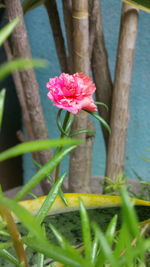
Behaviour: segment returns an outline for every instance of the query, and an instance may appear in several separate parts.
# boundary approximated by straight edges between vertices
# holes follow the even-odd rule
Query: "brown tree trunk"
[[[91,39],[91,48],[92,50],[92,41],[93,43],[93,51],[91,50],[92,56],[92,60],[91,62],[92,66],[92,70],[95,84],[96,84],[96,100],[105,103],[108,107],[108,111],[102,106],[98,105],[98,111],[100,116],[102,116],[103,120],[104,118],[109,125],[110,122],[111,101],[112,99],[112,82],[108,63],[108,59],[107,52],[105,46],[103,31],[102,22],[101,11],[99,7],[99,0],[93,0],[91,5],[95,5],[96,8],[94,8],[95,12],[96,21],[95,26],[95,40]],[[107,130],[102,125],[102,129],[106,148],[107,151],[108,144],[108,140],[109,134]],[[90,31],[90,32],[94,33],[94,27],[93,23],[89,23],[92,25]]]
[[[120,31],[120,35],[118,49],[115,78],[113,98],[112,102],[111,121],[111,134],[109,138],[108,154],[107,161],[107,169],[106,176],[114,180],[115,180],[119,174],[123,171],[124,161],[125,148],[126,136],[128,121],[128,103],[130,91],[131,83],[131,79],[133,63],[133,58],[134,54],[138,23],[138,10],[135,8],[127,4],[123,4]]]
[[[20,76],[24,89],[24,93],[27,107],[29,112],[30,120],[32,123],[32,127],[33,131],[34,139],[47,139],[48,137],[47,130],[44,119],[40,101],[38,84],[37,83],[34,72],[32,68],[20,72]],[[23,14],[21,4],[19,0],[4,0],[7,10],[8,14],[8,18],[10,21],[19,16],[20,21],[15,29],[12,34],[11,38],[13,51],[13,55],[18,58],[31,58],[30,48],[28,42],[27,34],[23,18]],[[46,163],[49,159],[51,154],[49,150],[45,150],[38,153],[39,157],[39,161],[42,165]],[[42,185],[44,192],[48,192],[49,186],[48,181],[44,180]]]
[[[74,59],[74,72],[83,72],[89,76],[90,65],[89,58],[89,34],[88,11],[88,0],[83,0],[81,1],[72,1],[72,8],[73,30],[74,28],[73,35]],[[90,153],[87,157],[86,140],[87,136],[85,133],[76,137],[82,139],[85,143],[79,146],[71,153],[69,171],[69,190],[72,192],[85,192],[90,193],[90,182],[91,174],[90,165],[87,166],[87,158],[88,157],[91,162],[91,148]],[[79,130],[88,128],[88,114],[84,111],[80,111],[75,117],[72,130]]]
[[[58,11],[57,8],[56,0],[45,0],[44,3],[45,6],[48,14],[52,30],[55,43],[55,45],[61,69],[62,72],[68,73],[67,59],[65,47],[65,44],[63,36],[60,22],[59,17]]]

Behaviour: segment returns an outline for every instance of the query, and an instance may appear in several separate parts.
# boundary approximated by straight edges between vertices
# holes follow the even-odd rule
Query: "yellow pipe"
[[[83,201],[86,208],[89,209],[111,207],[121,206],[121,197],[117,196],[100,195],[92,194],[87,194],[71,193],[67,193],[65,194],[64,194],[66,199],[68,203],[67,207],[59,196],[57,196],[49,212],[49,215],[72,211],[79,210],[79,197]],[[19,202],[22,206],[23,206],[33,214],[36,215],[38,211],[42,205],[45,200],[46,196],[44,196],[31,200],[27,200]],[[134,205],[143,206],[150,206],[150,202],[142,200],[131,198],[131,199],[134,203]]]

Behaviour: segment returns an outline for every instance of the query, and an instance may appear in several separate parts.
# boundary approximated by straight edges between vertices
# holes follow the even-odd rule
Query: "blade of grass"
[[[9,149],[1,153],[0,154],[0,161],[5,161],[3,160],[9,159],[13,157],[19,156],[26,153],[36,152],[36,151],[48,149],[52,147],[71,145],[76,145],[81,143],[81,141],[80,140],[72,139],[68,139],[62,138],[64,139],[48,140],[39,140],[27,142],[25,142]]]
[[[36,215],[36,220],[41,224],[51,207],[56,198],[56,197],[61,186],[63,182],[65,177],[66,177],[66,173],[61,176],[60,176],[56,182],[53,186],[46,198],[44,202],[38,212],[37,217]]]
[[[58,193],[65,204],[67,207],[68,205],[68,203],[63,192],[61,188],[60,188],[58,192]],[[49,179],[50,182],[53,186],[54,183],[53,178],[49,175],[48,174],[47,179]],[[33,160],[34,164],[37,166],[39,166],[37,167],[41,169],[42,165],[37,162],[38,161]]]
[[[22,189],[18,192],[14,198],[17,202],[18,201],[22,198],[29,192],[31,191],[33,187],[34,187],[43,179],[54,170],[54,169],[65,156],[75,148],[77,147],[75,146],[71,146],[68,148],[64,149],[55,155],[54,158],[49,161],[36,173]]]
[[[21,58],[20,59],[16,59],[12,61],[5,63],[2,64],[0,68],[0,81],[1,81],[13,72],[17,70],[23,70],[30,67],[39,68],[39,67],[43,68],[47,65],[47,61],[40,59],[30,59],[24,58],[26,59]]]
[[[23,10],[24,14],[25,13],[37,7],[38,7],[38,6],[43,4],[44,0],[24,0],[22,4]]]
[[[92,243],[91,232],[89,220],[87,212],[81,199],[79,199],[80,205],[80,213],[82,228],[83,243],[84,249],[85,257],[87,261],[88,262],[90,263],[91,262],[92,248]]]
[[[49,228],[50,227],[58,242],[63,249],[70,252],[71,253],[72,253],[73,258],[77,259],[82,262],[83,260],[82,258],[76,249],[72,247],[69,243],[57,230],[52,224],[49,224]]]
[[[119,266],[118,261],[115,257],[114,258],[113,252],[105,236],[101,230],[97,225],[98,224],[93,223],[92,226],[95,233],[95,234],[99,240],[101,247],[101,253],[103,253],[103,254],[105,258],[107,263],[110,263],[112,267],[114,267]],[[97,257],[97,262],[101,263],[101,254],[100,254],[98,258]]]
[[[6,92],[6,89],[2,89],[0,92],[0,128],[1,130],[3,116],[4,108],[4,104]]]
[[[14,265],[19,267],[19,263],[17,259],[9,252],[5,249],[1,250],[0,248],[0,256],[1,256],[7,260],[11,263],[14,264]]]
[[[145,11],[150,12],[150,1],[148,0],[141,0],[143,1],[139,0],[123,0],[125,3],[130,4],[136,7]]]
[[[67,252],[60,248],[56,246],[51,245],[46,238],[44,233],[42,229],[36,220],[34,216],[29,213],[25,208],[20,205],[15,201],[7,198],[5,197],[1,197],[0,200],[0,205],[2,205],[11,210],[19,219],[29,232],[29,237],[23,237],[22,240],[26,245],[34,249],[38,252],[43,254],[55,260],[74,267],[86,267],[86,266],[83,261],[81,262],[75,259],[72,259],[72,254],[67,251]]]
[[[44,254],[38,253],[37,262],[37,267],[44,267]]]
[[[114,239],[117,223],[117,218],[118,218],[116,214],[111,220],[107,228],[105,235],[106,238],[108,243],[109,243],[109,244],[111,247]]]
[[[94,239],[92,246],[91,262],[95,267],[95,264],[96,260],[99,247],[99,241],[97,236],[95,236]]]
[[[65,264],[65,266],[80,267],[87,267],[86,263],[82,260],[81,262],[76,259],[73,258],[71,253],[69,251],[65,251],[65,250],[56,246],[48,244],[48,241],[46,244],[46,242],[44,243],[40,241],[40,243],[35,240],[34,240],[30,238],[24,238],[24,241],[27,246],[41,253],[50,258],[54,259],[54,260]]]
[[[138,226],[138,220],[133,206],[134,202],[129,199],[126,189],[123,187],[121,188],[122,204],[123,218],[125,223],[128,225],[128,231],[129,229],[134,238],[139,237],[140,234]]]
[[[10,22],[4,27],[0,30],[0,46],[1,46],[13,31],[18,23],[19,22],[19,18],[16,18]]]

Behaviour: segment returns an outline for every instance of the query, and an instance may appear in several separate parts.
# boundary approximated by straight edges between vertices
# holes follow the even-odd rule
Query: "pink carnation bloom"
[[[59,108],[64,109],[74,114],[77,114],[80,110],[84,110],[83,109],[88,111],[93,112],[97,111],[97,108],[91,95],[95,92],[96,88],[94,83],[93,83],[91,78],[87,76],[83,73],[76,73],[72,75],[66,74],[67,73],[63,73],[58,77],[50,78],[46,85],[46,86],[49,90],[48,94],[48,98]]]

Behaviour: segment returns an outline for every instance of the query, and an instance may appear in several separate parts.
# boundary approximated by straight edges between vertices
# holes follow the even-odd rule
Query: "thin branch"
[[[47,139],[48,135],[46,126],[43,114],[40,100],[38,84],[37,83],[34,72],[32,68],[20,72],[21,81],[23,85],[27,108],[29,112],[30,119],[32,122],[32,127],[34,139]],[[27,34],[23,17],[23,13],[21,5],[20,0],[4,0],[7,9],[8,17],[10,21],[19,16],[20,20],[17,26],[13,32],[11,37],[13,56],[20,58],[31,58],[31,54],[28,42]],[[45,150],[38,153],[39,157],[39,161],[42,165],[46,163],[49,159],[51,155],[49,150]],[[48,192],[49,184],[48,180],[43,180],[42,187],[45,193]]]
[[[128,103],[130,92],[132,71],[133,65],[133,59],[134,55],[136,38],[138,27],[138,10],[135,8],[127,4],[123,4],[121,21],[119,42],[118,49],[116,67],[113,98],[112,104],[111,121],[111,134],[109,138],[108,154],[107,163],[107,170],[106,175],[111,179],[115,180],[118,175],[123,171],[125,149],[126,135],[128,123]]]
[[[57,5],[55,0],[45,0],[44,3],[45,6],[48,14],[52,30],[55,43],[57,53],[59,62],[60,63],[61,71],[67,73],[68,73],[67,57],[66,54],[65,44],[62,32],[59,16],[57,8]]]
[[[73,29],[72,12],[72,0],[64,0],[62,1],[63,5],[63,14],[65,27],[67,40],[68,52],[68,59],[69,73],[73,73]]]
[[[98,17],[99,9],[99,1],[95,0],[89,0],[89,52],[90,58],[91,60],[94,44],[94,42],[96,38],[96,25]]]
[[[95,9],[96,10],[94,22],[90,22],[93,26],[90,27],[90,36],[92,31],[93,33],[94,31],[94,24],[93,24],[96,20],[95,29],[95,40],[93,45],[92,62],[91,61],[93,75],[96,86],[96,100],[105,103],[108,107],[108,111],[102,106],[98,105],[98,111],[100,115],[101,116],[105,119],[108,124],[110,123],[111,100],[112,98],[112,84],[110,72],[109,68],[107,52],[105,46],[103,31],[101,11],[99,7],[99,0],[94,0],[93,2],[92,0],[93,9],[93,13]],[[102,130],[103,132],[106,149],[107,151],[108,144],[108,140],[109,134],[107,130],[102,126]],[[94,37],[91,40],[91,44],[90,49],[92,53],[92,44]],[[94,20],[93,19],[90,15],[90,19]]]

